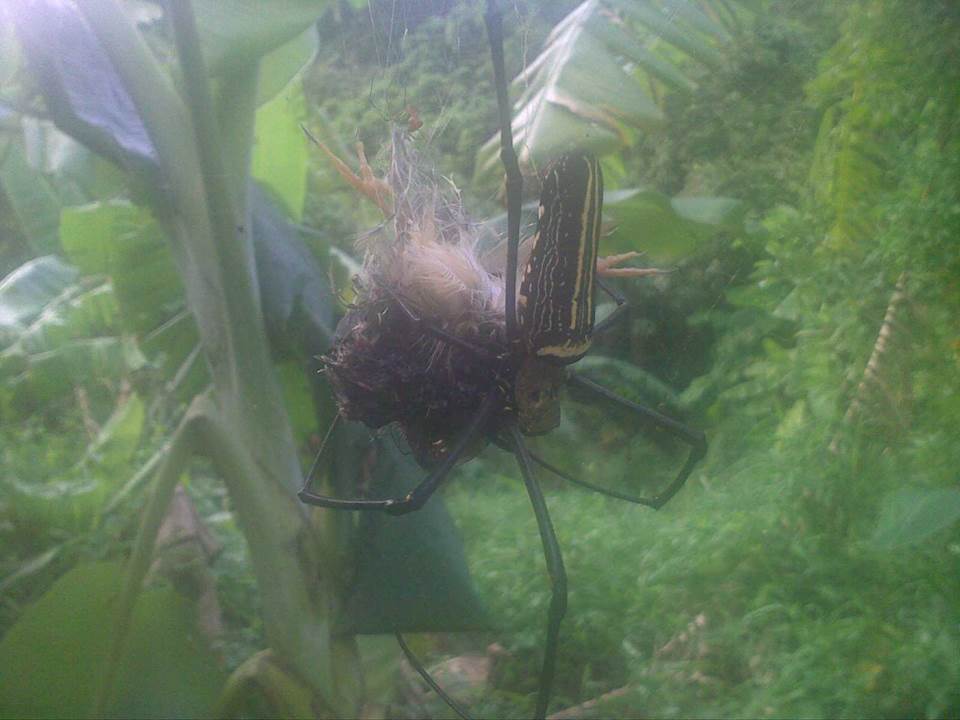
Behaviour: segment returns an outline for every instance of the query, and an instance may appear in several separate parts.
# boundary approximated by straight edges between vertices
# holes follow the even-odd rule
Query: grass
[[[628,692],[593,709],[597,717],[726,717],[951,716],[960,711],[960,608],[960,582],[956,571],[960,547],[956,528],[938,534],[917,548],[877,550],[863,537],[814,530],[798,501],[797,478],[816,484],[821,466],[788,464],[782,454],[759,449],[733,466],[696,471],[684,491],[659,513],[569,487],[548,485],[548,499],[569,575],[569,609],[562,628],[554,711],[626,685]],[[514,657],[498,675],[499,713],[529,711],[536,685],[549,593],[536,526],[519,479],[504,475],[481,477],[479,472],[451,487],[446,497],[465,534],[470,561],[481,595],[505,630],[496,637]]]

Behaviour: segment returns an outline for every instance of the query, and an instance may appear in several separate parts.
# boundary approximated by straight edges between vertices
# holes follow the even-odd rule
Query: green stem
[[[238,205],[239,200],[232,191],[221,147],[220,132],[213,110],[213,104],[191,2],[187,0],[168,3],[167,11],[172,23],[182,74],[182,79],[195,137],[195,146],[206,196],[208,217],[218,258],[223,263],[224,275],[231,280],[224,288],[228,295],[228,307],[235,307],[229,300],[240,301],[239,308],[254,313],[246,317],[252,321],[259,320],[259,308],[246,307],[257,295],[252,291],[254,280],[249,270],[252,266],[250,253],[237,252],[242,229],[240,221],[243,214]]]
[[[241,137],[252,133],[255,82],[252,67],[241,79],[247,88],[242,113],[230,140],[231,160],[225,161],[189,0],[176,0],[166,5],[175,28],[189,110],[175,93],[169,98],[172,88],[116,0],[86,0],[79,4],[126,85],[146,125],[161,162],[165,186],[156,188],[156,195],[168,194],[173,212],[166,211],[160,219],[168,231],[213,381],[214,394],[196,409],[196,450],[211,457],[227,487],[248,546],[262,601],[265,635],[275,654],[316,691],[316,708],[328,708],[331,715],[350,716],[358,709],[357,695],[336,682],[336,673],[357,675],[359,670],[348,649],[330,639],[330,563],[322,557],[305,509],[294,496],[302,480],[295,445],[269,351],[255,282],[250,237],[240,225],[242,199],[225,172],[247,164],[237,149]],[[138,559],[127,585],[140,587]]]
[[[248,544],[262,599],[264,623],[270,644],[312,686],[319,691],[323,704],[348,715],[355,709],[355,698],[340,698],[334,679],[331,642],[329,583],[322,583],[321,578],[329,577],[328,564],[319,557],[317,539],[309,524],[301,521],[303,509],[296,497],[278,484],[265,481],[243,441],[216,413],[206,412],[202,423],[203,451],[210,458],[227,487]]]
[[[229,67],[220,79],[215,109],[228,176],[238,207],[244,207],[248,183],[251,152],[253,145],[259,73],[259,60]]]
[[[228,679],[214,713],[214,717],[239,717],[250,704],[250,696],[258,692],[268,700],[271,712],[280,717],[291,718],[314,718],[311,689],[282,667],[270,650],[264,650],[249,658],[234,671]]]

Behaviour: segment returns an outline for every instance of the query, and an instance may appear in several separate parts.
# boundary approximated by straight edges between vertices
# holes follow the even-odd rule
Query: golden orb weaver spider
[[[320,459],[319,454],[299,495],[302,502],[330,509],[372,511],[401,515],[419,510],[455,469],[491,442],[515,455],[538,525],[552,590],[535,716],[545,718],[552,689],[560,625],[566,609],[567,587],[562,555],[542,492],[534,476],[534,464],[590,490],[657,509],[679,490],[707,449],[704,434],[622,397],[569,369],[588,352],[594,335],[610,326],[626,307],[623,296],[603,286],[596,275],[643,276],[651,270],[613,267],[634,254],[597,258],[604,184],[598,160],[587,154],[572,151],[561,156],[543,173],[537,232],[524,247],[528,254],[519,283],[521,174],[513,147],[503,59],[501,20],[494,2],[490,1],[486,18],[494,64],[501,131],[501,156],[507,173],[508,231],[505,266],[493,274],[484,268],[471,243],[462,238],[467,224],[455,208],[439,207],[432,196],[408,195],[412,162],[402,141],[395,141],[390,184],[373,177],[360,148],[361,174],[358,178],[320,143],[337,165],[337,170],[395,220],[397,246],[369,254],[358,284],[358,300],[338,325],[334,348],[322,358],[342,416],[378,428],[394,422],[401,428],[418,462],[430,473],[404,497],[342,499],[314,493],[309,486]],[[650,499],[612,491],[573,477],[528,450],[523,437],[548,433],[561,423],[560,390],[567,385],[627,410],[691,445],[690,454],[671,484]],[[468,715],[436,684],[396,632],[402,650],[423,678],[462,718]],[[595,294],[598,285],[616,301],[615,310],[595,324]]]

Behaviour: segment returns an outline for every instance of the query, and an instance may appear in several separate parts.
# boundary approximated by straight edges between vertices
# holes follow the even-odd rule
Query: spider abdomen
[[[590,155],[572,153],[563,156],[551,165],[543,175],[537,232],[523,275],[518,296],[518,319],[527,348],[532,354],[563,364],[570,364],[582,358],[590,347],[595,317],[594,294],[597,255],[600,231],[603,191],[602,173],[598,161]]]

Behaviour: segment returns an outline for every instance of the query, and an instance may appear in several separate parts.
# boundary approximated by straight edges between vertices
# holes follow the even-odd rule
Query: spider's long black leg
[[[629,306],[628,301],[625,295],[615,288],[609,286],[596,277],[596,282],[599,288],[612,298],[616,304],[614,310],[602,320],[594,325],[593,334],[594,335],[604,332],[610,328],[619,318],[623,317]]]
[[[497,96],[501,139],[501,160],[505,169],[508,224],[507,256],[505,278],[505,316],[507,340],[510,347],[518,339],[516,307],[516,287],[521,214],[522,188],[523,182],[516,153],[513,146],[510,103],[504,62],[502,20],[496,0],[487,0],[487,10],[485,14],[485,22],[491,50]]]
[[[361,499],[343,499],[315,494],[305,486],[298,494],[299,499],[305,503],[322,507],[345,510],[380,510],[392,515],[400,515],[415,511],[421,508],[447,477],[463,454],[486,427],[497,405],[497,393],[493,392],[485,397],[469,425],[463,430],[450,451],[439,465],[418,485],[404,497],[379,500]]]
[[[553,684],[559,632],[561,621],[566,611],[567,601],[567,581],[561,552],[543,494],[534,476],[531,464],[531,458],[516,424],[510,424],[509,429],[524,482],[534,510],[544,550],[547,569],[551,584],[552,594],[548,618],[547,633],[543,660],[539,682],[539,689],[535,714],[535,718],[545,718]]]
[[[406,643],[400,632],[394,633],[398,643],[407,660],[410,664],[427,684],[462,720],[470,720],[469,716],[461,706],[447,693],[442,688],[432,677],[412,651]]]
[[[552,464],[530,450],[529,452],[531,459],[540,466],[564,480],[592,491],[618,499],[633,503],[655,508],[659,507],[652,498],[641,497],[602,487],[588,482],[575,477]]]
[[[684,484],[695,466],[706,455],[707,445],[704,433],[688,427],[684,424],[644,406],[621,397],[604,387],[584,377],[572,373],[568,374],[568,383],[589,392],[640,416],[652,424],[688,443],[692,448],[685,463],[669,486],[654,497],[642,499],[638,498],[631,500],[658,509],[673,497]],[[558,472],[560,476],[594,490],[600,489],[582,481],[578,481]],[[613,494],[609,491],[600,491],[606,494]]]
[[[318,470],[327,445],[341,417],[338,410],[327,430],[321,443],[321,445],[309,469],[302,487],[300,493],[307,492],[310,485]]]

